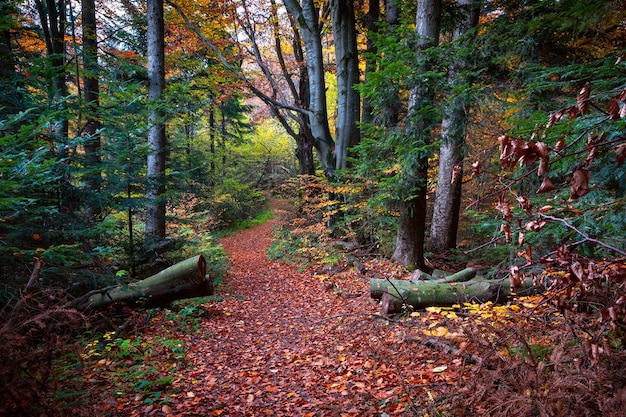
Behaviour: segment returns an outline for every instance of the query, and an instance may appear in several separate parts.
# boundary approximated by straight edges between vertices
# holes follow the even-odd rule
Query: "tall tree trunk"
[[[333,150],[335,144],[330,133],[326,100],[326,89],[324,76],[323,55],[318,17],[318,10],[315,6],[314,0],[302,0],[302,5],[296,0],[283,0],[288,11],[296,21],[305,45],[310,98],[308,105],[310,126],[316,150],[323,170],[327,178],[334,179],[335,175],[334,171],[335,165]]]
[[[422,148],[416,157],[417,161],[407,161],[409,168],[408,174],[404,179],[406,186],[414,196],[400,202],[400,215],[393,259],[402,264],[421,268],[425,268],[424,251],[424,241],[426,220],[426,203],[428,168],[428,153],[424,149],[430,144],[430,124],[422,111],[429,106],[434,94],[426,86],[417,84],[411,91],[408,105],[406,131],[410,137],[410,148]],[[429,47],[436,46],[439,40],[441,13],[441,0],[425,0],[418,2],[416,17],[416,31],[419,39],[415,49],[417,54]],[[427,71],[428,67],[422,70]]]
[[[398,4],[399,0],[386,0],[385,5],[385,22],[389,28],[400,25],[400,5]],[[391,100],[393,104],[387,106],[384,111],[384,117],[388,127],[395,127],[398,123],[400,110],[399,106],[400,100],[394,92],[395,100]]]
[[[369,0],[368,3],[367,26],[367,41],[366,52],[375,56],[377,49],[374,40],[374,36],[377,32],[378,25],[380,17],[380,0]],[[363,100],[361,112],[361,123],[366,124],[370,124],[372,121],[372,107],[369,99],[364,97]],[[367,81],[370,74],[376,70],[376,59],[370,59],[366,57],[364,80]]]
[[[98,199],[101,186],[101,161],[100,150],[101,144],[99,131],[100,127],[99,112],[99,77],[97,31],[95,0],[81,0],[82,10],[83,48],[83,54],[84,76],[83,83],[84,97],[87,111],[85,124],[82,132],[88,136],[84,144],[88,172],[86,182],[91,197],[87,202],[87,216],[89,221],[100,214],[101,208]]]
[[[0,4],[0,15],[4,16],[5,20],[0,28],[0,108],[5,115],[17,114],[22,108],[23,89],[21,84],[20,77],[16,69],[17,60],[12,47],[11,36],[11,22],[17,22],[18,12],[15,2],[3,1]]]
[[[358,126],[360,111],[360,95],[355,87],[359,82],[359,67],[356,37],[356,26],[353,0],[330,0],[336,62],[337,96],[337,119],[335,131],[335,160],[337,169],[345,169],[347,164],[348,148],[357,144],[360,138]]]
[[[434,206],[429,243],[429,249],[436,253],[441,253],[456,246],[461,198],[461,189],[463,173],[463,164],[468,106],[462,87],[467,81],[463,76],[463,71],[467,65],[465,61],[459,59],[452,62],[447,76],[448,84],[453,95],[446,104],[441,125],[441,142],[439,158],[439,170],[436,195]],[[477,25],[480,9],[480,1],[474,0],[458,0],[456,6],[459,11],[459,19],[455,24],[453,35],[453,41],[465,34],[468,30]],[[453,91],[462,91],[457,94]]]
[[[166,142],[164,115],[159,102],[162,98],[165,85],[164,38],[164,23],[163,0],[147,0],[147,15],[148,29],[147,33],[148,49],[148,70],[149,86],[148,97],[153,109],[148,120],[149,129],[148,134],[148,141],[149,151],[147,159],[147,173],[148,185],[146,195],[148,201],[146,211],[146,224],[145,228],[146,242],[148,247],[165,238],[166,234],[166,203],[163,196],[165,192]]]

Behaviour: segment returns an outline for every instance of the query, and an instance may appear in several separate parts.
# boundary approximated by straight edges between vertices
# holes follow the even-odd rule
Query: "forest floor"
[[[281,214],[284,209],[278,206],[272,221],[223,239],[222,244],[229,256],[230,268],[226,276],[226,299],[215,306],[214,314],[202,324],[202,333],[211,337],[197,339],[189,348],[188,365],[180,374],[178,383],[182,393],[171,399],[171,411],[182,416],[209,415],[236,416],[284,416],[401,415],[411,408],[417,416],[419,408],[430,408],[438,390],[457,381],[462,360],[441,354],[419,343],[422,338],[411,337],[411,332],[421,331],[404,323],[392,323],[379,315],[379,307],[369,298],[369,279],[351,267],[347,274],[314,273],[310,270],[300,271],[297,265],[268,260],[266,253],[272,239],[272,231],[284,218]]]
[[[179,322],[181,315],[156,314],[150,317],[150,325],[141,329],[141,340],[166,340],[184,349],[184,355],[177,355],[164,347],[162,352],[150,353],[153,359],[145,358],[148,343],[130,342],[130,346],[142,351],[145,365],[138,367],[136,355],[126,355],[126,362],[97,359],[89,366],[88,380],[93,381],[93,396],[89,403],[97,402],[102,413],[108,416],[174,415],[179,416],[325,416],[446,415],[435,413],[440,399],[454,390],[461,377],[464,360],[462,353],[448,354],[445,343],[439,346],[428,342],[430,332],[444,334],[441,325],[443,315],[415,314],[407,320],[393,320],[382,316],[378,305],[369,296],[369,276],[360,273],[350,264],[324,271],[315,271],[279,261],[270,261],[265,253],[272,242],[273,230],[285,220],[285,207],[279,203],[274,208],[275,215],[271,221],[222,239],[222,244],[228,254],[230,266],[223,285],[218,286],[219,302],[212,301],[202,305],[203,317],[193,332]],[[134,377],[147,380],[142,390],[130,377],[119,377],[124,362],[129,367],[135,367]],[[391,264],[374,260],[367,267],[379,268],[382,275]],[[160,370],[155,376],[148,378],[148,362]],[[161,388],[154,386],[165,375],[170,375]],[[103,380],[117,379],[117,386],[107,386]],[[120,342],[111,347],[120,353]]]
[[[408,312],[399,317],[384,317],[379,304],[370,298],[369,279],[373,277],[398,278],[397,266],[377,256],[363,261],[365,271],[344,260],[328,268],[318,263],[294,264],[268,258],[267,251],[279,226],[297,223],[285,202],[275,201],[272,221],[221,239],[231,264],[222,284],[217,287],[216,296],[199,304],[192,301],[174,308],[138,313],[134,323],[119,334],[105,334],[104,340],[92,343],[82,356],[80,377],[83,399],[66,408],[68,415],[115,416],[273,416],[277,417],[410,416],[519,416],[538,415],[567,416],[577,409],[581,415],[622,415],[626,402],[626,380],[613,372],[626,366],[626,355],[618,354],[590,366],[589,357],[572,341],[572,327],[549,303],[537,304],[540,298],[517,300],[502,306],[465,304],[458,309],[431,308],[421,312]]]

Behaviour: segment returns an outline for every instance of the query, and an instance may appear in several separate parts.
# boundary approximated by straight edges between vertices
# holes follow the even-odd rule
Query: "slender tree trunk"
[[[318,10],[315,6],[314,0],[302,0],[302,5],[296,0],[284,0],[285,6],[296,22],[305,45],[310,98],[308,105],[310,126],[316,150],[323,170],[328,178],[335,179],[335,164],[333,150],[335,144],[330,133],[326,101],[326,91],[324,75],[323,55],[318,17]]]
[[[97,31],[95,0],[82,0],[83,52],[84,77],[83,82],[84,97],[86,105],[86,122],[83,128],[83,132],[87,137],[84,146],[88,172],[86,182],[91,197],[87,202],[87,217],[90,221],[100,214],[101,208],[98,201],[102,178],[101,173],[101,161],[100,150],[101,144],[99,131],[100,127],[99,112],[99,77]]]
[[[377,32],[378,25],[380,17],[380,0],[369,0],[368,3],[367,26],[367,44],[366,49],[369,54],[375,55],[377,51],[374,40],[374,36]],[[363,99],[361,115],[361,123],[366,124],[370,124],[372,121],[372,107],[369,99],[364,97]],[[366,57],[364,80],[367,81],[370,74],[376,70],[376,59],[369,59]]]
[[[429,243],[429,249],[434,252],[441,253],[456,246],[461,198],[461,189],[463,173],[463,163],[468,107],[468,103],[462,92],[453,94],[446,104],[441,126],[441,142],[439,158],[439,170],[436,195],[434,206]],[[460,19],[456,22],[452,40],[455,41],[478,23],[480,1],[475,0],[458,0],[456,6],[459,12]],[[464,85],[467,81],[462,74],[467,64],[462,60],[456,60],[451,63],[447,78],[451,90],[462,91]]]
[[[5,115],[17,114],[22,108],[23,90],[21,81],[16,69],[17,60],[12,47],[10,24],[7,21],[0,29],[0,108]],[[18,11],[15,2],[2,1],[0,4],[0,15],[4,16],[8,20],[16,21],[18,17]]]
[[[348,148],[357,144],[360,138],[358,126],[360,111],[360,95],[355,87],[359,82],[359,67],[356,37],[356,27],[353,0],[331,0],[331,11],[335,50],[336,64],[337,94],[337,119],[335,131],[335,155],[336,169],[345,169],[347,164]]]
[[[424,252],[424,243],[426,219],[426,202],[428,171],[428,153],[423,150],[416,155],[417,161],[407,161],[410,171],[404,181],[414,196],[400,202],[400,214],[393,259],[404,265],[411,265],[420,269],[425,267]],[[424,85],[416,85],[411,91],[408,105],[406,131],[411,137],[411,147],[426,148],[430,142],[430,124],[422,110],[428,106],[432,100],[433,93]],[[437,45],[439,40],[441,9],[441,0],[418,1],[416,20],[416,30],[419,38],[416,50],[416,55],[428,47]]]
[[[399,0],[386,0],[385,7],[385,21],[388,27],[391,28],[400,25],[400,7],[398,3]],[[398,123],[400,110],[399,106],[400,100],[394,92],[395,100],[391,100],[393,104],[387,106],[384,111],[384,116],[388,127],[395,127]]]
[[[165,238],[166,234],[166,203],[164,199],[165,187],[166,152],[166,137],[163,111],[160,108],[159,102],[162,98],[165,85],[164,40],[164,27],[163,0],[148,0],[147,20],[148,24],[147,38],[148,42],[148,69],[149,87],[148,96],[153,108],[148,120],[149,127],[148,136],[149,153],[147,159],[147,169],[148,185],[146,195],[148,201],[146,211],[146,243],[148,247]]]

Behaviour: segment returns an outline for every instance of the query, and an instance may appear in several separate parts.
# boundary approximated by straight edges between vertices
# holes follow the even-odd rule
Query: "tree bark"
[[[149,152],[147,159],[147,175],[148,185],[146,195],[147,200],[145,233],[146,237],[146,243],[148,247],[166,238],[166,203],[162,197],[165,193],[166,141],[165,124],[163,120],[164,115],[159,102],[162,97],[165,85],[164,34],[164,23],[163,0],[148,0],[148,9],[147,13],[148,29],[147,33],[148,45],[148,70],[149,86],[148,97],[153,108],[148,121],[149,126],[148,139]]]
[[[385,314],[395,314],[403,312],[406,307],[417,310],[432,306],[450,307],[457,304],[461,305],[465,302],[474,302],[483,303],[489,301],[496,303],[501,303],[506,301],[514,295],[521,296],[543,293],[544,287],[535,287],[531,278],[524,281],[522,288],[516,289],[515,294],[511,291],[509,278],[503,280],[492,280],[472,281],[464,283],[445,283],[434,281],[426,281],[415,284],[411,287],[405,286],[388,287],[383,293],[381,299],[382,309]]]
[[[206,277],[206,260],[201,254],[174,265],[150,277],[138,282],[109,289],[95,291],[77,299],[71,305],[79,311],[98,310],[105,308],[114,303],[122,303],[134,307],[141,307],[148,308],[168,306],[173,300],[213,295],[213,285],[211,277]]]
[[[87,136],[84,146],[89,173],[87,175],[85,182],[91,197],[87,202],[87,220],[92,221],[100,214],[101,208],[98,199],[102,181],[101,172],[101,162],[100,151],[101,143],[99,131],[100,127],[99,115],[99,76],[97,30],[95,0],[82,0],[81,5],[83,37],[83,64],[84,68],[83,87],[86,106],[86,122],[82,129]]]
[[[422,269],[425,267],[424,252],[424,244],[426,228],[426,201],[428,170],[428,153],[425,148],[430,144],[430,124],[426,117],[421,111],[428,106],[433,97],[433,93],[424,85],[416,84],[410,93],[405,133],[410,136],[409,147],[413,149],[422,148],[423,150],[412,156],[407,156],[407,169],[408,173],[404,179],[405,187],[411,197],[405,199],[400,202],[400,214],[393,259],[404,265],[412,265]],[[419,38],[415,53],[419,54],[428,47],[436,46],[439,40],[441,13],[441,0],[419,1],[416,16],[416,31]],[[418,158],[414,162],[408,158]],[[428,71],[427,66],[423,70]]]
[[[387,288],[408,289],[416,288],[424,283],[439,284],[466,282],[472,280],[481,280],[485,277],[475,275],[477,271],[473,268],[468,268],[439,278],[425,274],[420,274],[420,280],[400,280],[378,279],[374,278],[370,279],[370,296],[374,299],[380,299]]]
[[[337,89],[337,118],[335,130],[335,155],[336,169],[345,169],[347,165],[348,148],[358,144],[360,137],[358,125],[360,110],[360,95],[355,87],[359,82],[359,67],[356,34],[356,24],[353,0],[331,0],[330,4],[335,48]]]
[[[377,54],[377,49],[374,41],[375,35],[378,31],[378,27],[380,19],[380,0],[368,0],[368,13],[366,17],[367,21],[367,41],[366,52],[373,55]],[[361,112],[361,123],[365,124],[369,124],[373,121],[372,106],[368,98],[364,97],[363,100]],[[365,63],[364,80],[367,82],[369,75],[376,70],[376,60],[365,57]]]
[[[321,36],[318,19],[318,11],[313,0],[302,0],[302,5],[296,0],[284,0],[285,6],[296,22],[305,45],[310,98],[308,105],[311,133],[314,139],[314,143],[322,168],[327,178],[335,179],[335,164],[333,150],[335,144],[330,132],[326,101],[326,91],[324,75],[323,56],[321,41]]]
[[[439,169],[436,196],[434,206],[429,243],[429,249],[436,253],[441,253],[456,247],[456,243],[461,199],[461,190],[463,174],[463,163],[466,132],[467,116],[469,110],[467,100],[462,90],[468,80],[462,75],[467,63],[460,59],[451,62],[447,78],[451,93],[451,97],[446,104],[441,125],[441,141],[439,157]],[[480,2],[476,0],[458,0],[456,6],[459,10],[460,19],[456,22],[453,34],[453,41],[457,40],[478,23]]]

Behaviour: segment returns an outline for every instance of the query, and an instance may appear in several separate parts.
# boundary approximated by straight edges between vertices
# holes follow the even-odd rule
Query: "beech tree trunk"
[[[148,28],[147,34],[148,44],[148,76],[149,80],[148,97],[153,108],[148,121],[149,126],[148,139],[149,152],[147,159],[147,173],[148,185],[146,195],[147,202],[145,226],[146,243],[148,247],[164,239],[166,234],[166,203],[163,197],[165,193],[166,149],[166,139],[165,124],[163,118],[163,113],[158,103],[161,99],[165,88],[164,32],[164,23],[163,0],[148,0],[147,5],[148,10],[147,14]]]
[[[111,289],[106,289],[95,291],[77,299],[72,303],[72,307],[82,311],[103,309],[114,303],[123,303],[128,305],[149,308],[166,306],[174,300],[212,295],[213,291],[212,277],[206,276],[206,260],[201,254],[174,265],[150,277],[135,283],[115,287]]]
[[[313,0],[284,0],[284,4],[288,11],[293,17],[297,24],[305,46],[310,98],[308,104],[310,128],[314,140],[313,144],[317,152],[323,170],[327,178],[335,179],[335,164],[333,150],[335,144],[330,132],[326,101],[326,91],[324,75],[323,55],[320,29],[318,19],[318,10]]]
[[[337,94],[337,118],[335,132],[335,153],[336,169],[345,169],[347,165],[348,148],[358,144],[360,137],[358,125],[360,110],[360,93],[354,88],[359,82],[359,68],[357,44],[356,24],[353,0],[331,0],[330,2],[335,50],[336,64]]]
[[[382,309],[385,314],[392,314],[401,313],[406,307],[418,310],[433,306],[450,307],[456,304],[461,305],[465,302],[476,302],[483,303],[489,301],[500,303],[509,299],[514,295],[522,296],[543,293],[544,287],[534,287],[532,279],[528,279],[513,293],[510,287],[510,278],[502,280],[474,280],[462,283],[452,283],[437,281],[424,281],[417,283],[410,283],[410,281],[399,281],[407,284],[395,285],[395,287],[387,287],[384,291],[381,298]]]

